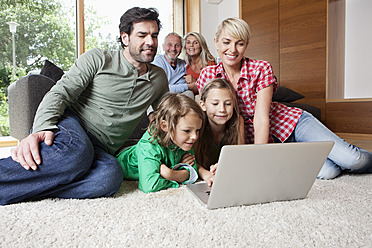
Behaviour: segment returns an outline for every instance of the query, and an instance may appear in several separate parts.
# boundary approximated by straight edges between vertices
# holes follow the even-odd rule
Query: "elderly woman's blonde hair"
[[[248,45],[250,38],[250,29],[248,24],[243,20],[239,18],[228,18],[223,21],[219,25],[217,28],[215,35],[216,40],[218,41],[223,30],[226,34],[230,35],[235,38],[238,39],[245,41]]]
[[[187,34],[186,34],[183,39],[183,46],[184,58],[186,62],[186,64],[190,64],[191,63],[191,59],[190,55],[187,54],[186,49],[186,42],[187,38],[191,35],[195,37],[198,41],[200,45],[201,49],[200,58],[201,58],[202,66],[203,68],[207,66],[208,65],[208,61],[215,61],[215,59],[211,53],[210,52],[204,37],[200,34],[197,32],[191,32]]]

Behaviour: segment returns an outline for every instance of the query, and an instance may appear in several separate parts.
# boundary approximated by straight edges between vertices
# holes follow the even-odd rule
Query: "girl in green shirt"
[[[145,193],[157,191],[168,188],[175,188],[182,184],[192,183],[196,181],[198,177],[197,168],[193,150],[193,145],[198,138],[204,123],[204,114],[201,108],[194,100],[187,96],[177,93],[166,93],[162,98],[146,132],[137,144],[122,151],[116,157],[123,169],[124,175],[124,179],[131,180],[139,180],[139,188]]]
[[[200,105],[206,116],[206,123],[202,135],[194,147],[197,162],[199,166],[199,171],[200,177],[210,185],[212,184],[219,156],[222,146],[229,145],[244,144],[244,125],[243,120],[239,113],[238,104],[234,88],[231,85],[226,79],[216,78],[207,83],[200,95]]]

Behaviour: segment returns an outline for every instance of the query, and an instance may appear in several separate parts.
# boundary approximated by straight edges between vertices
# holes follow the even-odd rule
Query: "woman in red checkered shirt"
[[[323,179],[331,179],[337,176],[344,170],[360,173],[372,172],[372,153],[347,143],[336,135],[309,113],[298,108],[290,107],[271,101],[273,93],[278,86],[273,74],[272,66],[266,61],[246,58],[244,54],[248,46],[250,37],[249,25],[243,20],[238,18],[228,18],[219,25],[216,32],[214,41],[221,61],[218,65],[205,67],[202,71],[196,84],[200,93],[206,83],[215,78],[224,78],[228,80],[236,91],[241,115],[244,120],[245,142],[259,144],[271,142],[298,142],[321,141],[334,141],[335,145],[318,176]]]

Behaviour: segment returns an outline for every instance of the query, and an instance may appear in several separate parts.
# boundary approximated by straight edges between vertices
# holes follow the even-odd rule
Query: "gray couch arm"
[[[55,83],[52,79],[42,75],[30,75],[20,79],[16,82],[12,84],[8,87],[9,118],[10,131],[10,135],[16,139],[20,140],[28,136],[32,127],[35,114],[38,107],[45,94],[48,92]]]

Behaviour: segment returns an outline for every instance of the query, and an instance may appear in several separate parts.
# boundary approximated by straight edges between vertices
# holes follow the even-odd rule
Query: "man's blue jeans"
[[[77,116],[67,112],[61,119],[58,125],[59,129],[55,134],[53,145],[49,146],[44,143],[39,144],[42,162],[36,171],[30,170],[26,170],[17,162],[13,161],[11,157],[0,160],[0,205],[10,204],[27,200],[47,197],[70,198],[92,198],[112,195],[119,189],[123,179],[123,173],[120,165],[116,159],[105,151],[102,146],[94,136],[88,134],[81,126]]]
[[[324,141],[334,141],[335,143],[329,155],[318,176],[321,179],[332,179],[339,175],[343,170],[355,173],[372,173],[372,153],[348,143],[339,137],[331,131],[313,116],[304,110],[295,129],[286,142],[301,142]]]

